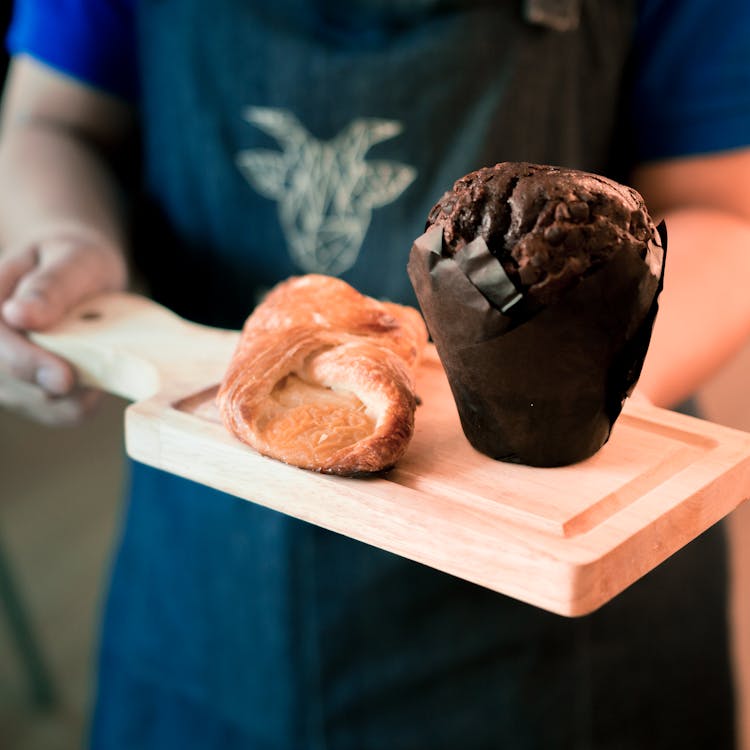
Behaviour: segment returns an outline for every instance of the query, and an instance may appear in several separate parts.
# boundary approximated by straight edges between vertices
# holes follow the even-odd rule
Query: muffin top
[[[499,260],[510,279],[532,304],[551,305],[583,277],[593,271],[619,250],[636,253],[645,260],[649,242],[659,243],[658,233],[641,196],[633,189],[601,176],[577,170],[519,162],[505,162],[473,172],[458,180],[433,208],[428,216],[427,227],[438,225],[443,228],[444,252],[452,255],[479,236],[485,241],[491,254]]]

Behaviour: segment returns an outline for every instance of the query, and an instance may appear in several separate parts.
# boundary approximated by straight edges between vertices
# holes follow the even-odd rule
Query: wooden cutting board
[[[135,402],[125,412],[126,449],[134,459],[354,538],[565,616],[582,615],[598,608],[750,497],[750,434],[647,405],[627,403],[609,441],[594,457],[574,466],[542,469],[496,462],[474,451],[463,436],[448,385],[434,350],[430,349],[418,374],[418,392],[422,402],[417,411],[415,435],[405,456],[388,475],[365,480],[315,474],[261,456],[224,430],[213,398],[239,337],[239,333],[190,324],[142,297],[121,294],[103,296],[80,306],[56,329],[33,335],[34,341],[74,362],[85,381]]]

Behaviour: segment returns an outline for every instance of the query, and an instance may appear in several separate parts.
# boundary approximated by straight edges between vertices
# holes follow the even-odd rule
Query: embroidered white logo
[[[239,152],[236,159],[237,166],[253,188],[266,197],[278,201],[279,218],[293,262],[305,271],[336,275],[344,272],[355,263],[371,219],[372,210],[394,201],[416,178],[416,170],[411,166],[383,160],[365,161],[365,154],[373,145],[397,136],[403,128],[398,121],[375,119],[356,119],[330,141],[321,141],[313,137],[290,111],[249,106],[243,114],[248,122],[277,140],[283,150],[252,149]]]

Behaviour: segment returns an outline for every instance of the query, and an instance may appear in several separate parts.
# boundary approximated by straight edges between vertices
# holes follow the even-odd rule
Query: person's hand
[[[636,387],[630,395],[629,394],[628,401],[631,403],[642,406],[653,406],[654,404],[651,398],[645,393],[643,389]]]
[[[98,392],[78,386],[73,368],[67,362],[31,343],[24,332],[47,329],[59,321],[71,307],[86,298],[101,292],[125,288],[127,274],[123,255],[100,238],[83,232],[65,232],[32,242],[17,250],[10,250],[0,254],[0,407],[10,408],[42,423],[56,425],[75,423],[91,410],[98,400]]]

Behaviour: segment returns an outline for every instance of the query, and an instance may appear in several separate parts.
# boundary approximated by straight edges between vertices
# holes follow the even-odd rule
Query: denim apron
[[[134,464],[124,525],[106,608],[92,746],[106,750],[213,748],[367,750],[731,748],[733,719],[725,619],[724,544],[720,529],[711,531],[594,615],[574,620],[558,617],[363,544],[146,467]],[[184,316],[214,325],[239,327],[262,291],[288,275],[314,271],[339,275],[366,293],[407,302],[414,300],[405,270],[408,251],[434,201],[458,176],[484,165],[515,158],[606,171],[615,163],[619,84],[624,73],[634,13],[633,3],[554,0],[511,2],[424,0],[213,0],[143,0],[138,4],[147,210],[139,245],[154,296]]]

